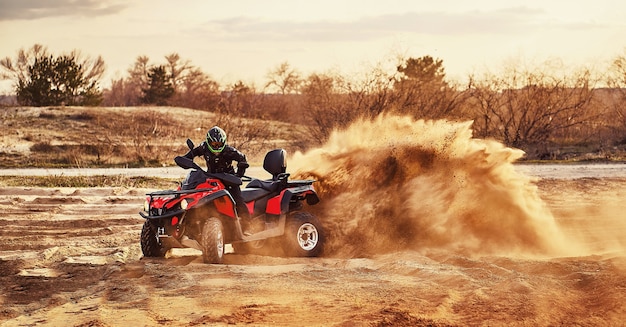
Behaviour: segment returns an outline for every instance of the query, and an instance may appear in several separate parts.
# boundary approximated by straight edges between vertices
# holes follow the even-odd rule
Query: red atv
[[[286,152],[282,149],[276,149],[267,153],[262,167],[272,175],[272,179],[262,180],[246,177],[242,178],[250,183],[241,191],[256,230],[253,234],[243,233],[242,226],[233,198],[224,186],[224,182],[241,185],[242,179],[234,175],[222,173],[208,173],[187,157],[176,157],[175,162],[184,169],[193,169],[176,189],[149,193],[141,216],[146,219],[141,232],[141,247],[144,257],[163,257],[170,248],[190,247],[202,251],[204,263],[222,263],[226,244],[232,244],[235,253],[251,253],[276,243],[280,244],[285,254],[292,256],[309,257],[321,255],[324,238],[323,229],[318,219],[312,214],[302,210],[304,200],[309,206],[318,203],[319,199],[313,187],[314,180],[288,180],[290,175],[286,172]],[[187,145],[193,149],[193,143],[188,139]]]

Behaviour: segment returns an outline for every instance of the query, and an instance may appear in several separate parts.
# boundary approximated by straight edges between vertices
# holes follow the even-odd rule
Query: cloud
[[[69,16],[86,16],[91,17],[118,13],[127,7],[126,2],[114,0],[18,0],[0,0],[0,20],[16,20],[21,19],[30,20],[50,17]]]
[[[242,16],[210,21],[193,31],[208,39],[248,42],[282,41],[286,42],[309,41],[332,42],[365,41],[402,33],[460,37],[476,35],[489,36],[541,33],[549,29],[558,29],[569,30],[574,27],[587,29],[607,27],[599,24],[592,24],[584,22],[565,22],[556,20],[543,10],[525,7],[513,7],[498,10],[486,11],[475,10],[462,12],[446,12],[442,11],[401,13],[362,17],[349,21],[327,20],[300,21],[267,19],[255,17]]]
[[[511,33],[516,33],[538,28],[541,23],[542,11],[525,8],[512,8],[507,10],[491,11],[471,11],[460,13],[434,12],[413,12],[366,17],[362,17],[351,21],[335,21],[321,20],[304,22],[284,20],[265,20],[260,18],[246,17],[236,17],[208,22],[199,32],[213,37],[241,41],[292,41],[296,40],[311,41],[348,41],[373,39],[396,33],[408,33],[438,35],[496,34]]]

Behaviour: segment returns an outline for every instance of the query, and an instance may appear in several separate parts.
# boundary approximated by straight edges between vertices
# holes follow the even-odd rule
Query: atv
[[[287,256],[308,257],[320,256],[323,248],[324,233],[320,222],[316,216],[303,210],[305,201],[308,205],[316,205],[320,201],[313,186],[314,180],[289,180],[290,173],[286,173],[286,151],[282,149],[275,149],[266,154],[262,167],[272,175],[272,179],[262,180],[245,176],[241,178],[232,174],[220,173],[208,173],[189,158],[178,156],[174,160],[177,165],[185,169],[192,169],[175,190],[160,191],[147,194],[144,210],[140,214],[145,220],[141,233],[141,247],[144,257],[163,257],[170,248],[193,248],[201,250],[204,263],[218,264],[223,262],[226,244],[231,244],[235,253],[254,253],[261,250],[265,247],[279,245]],[[223,183],[242,185],[244,180],[249,183],[241,191],[254,227],[253,233],[243,232],[242,222],[237,212],[234,200]],[[187,144],[190,149],[194,147],[192,140],[187,140]]]

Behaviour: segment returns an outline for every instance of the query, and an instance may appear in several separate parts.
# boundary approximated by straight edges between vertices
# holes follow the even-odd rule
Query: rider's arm
[[[199,146],[195,147],[195,148],[188,151],[184,156],[185,157],[186,157],[193,160],[194,158],[198,156],[202,156],[204,152],[203,145],[205,143],[203,143]]]
[[[246,157],[244,154],[237,150],[235,150],[236,155],[234,159],[237,163],[237,171],[236,175],[241,177],[245,175],[245,172],[249,165],[247,162]]]

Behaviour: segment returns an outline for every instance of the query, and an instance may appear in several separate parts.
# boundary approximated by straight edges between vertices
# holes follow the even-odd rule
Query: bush
[[[30,148],[31,152],[49,153],[54,151],[55,147],[50,144],[50,142],[44,141],[46,142],[41,142],[33,144]]]

